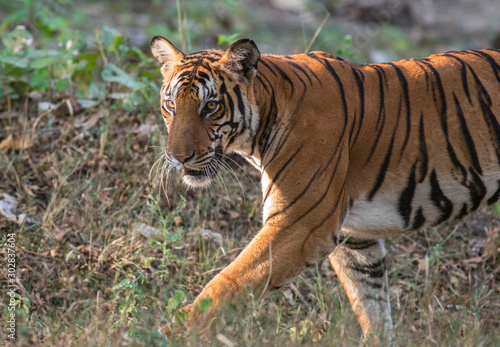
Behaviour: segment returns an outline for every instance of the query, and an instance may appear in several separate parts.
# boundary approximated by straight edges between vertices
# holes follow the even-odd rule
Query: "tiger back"
[[[383,239],[405,232],[459,218],[498,200],[500,189],[500,52],[492,50],[455,52],[384,64],[357,65],[323,52],[285,56],[261,55],[253,40],[238,40],[227,51],[211,50],[185,55],[164,38],[155,36],[152,41],[152,52],[163,68],[162,113],[169,132],[165,157],[167,166],[182,170],[184,183],[195,187],[209,184],[217,174],[226,154],[235,152],[249,160],[262,173],[263,227],[237,258],[209,282],[192,304],[184,308],[188,315],[188,325],[205,326],[225,304],[252,291],[265,290],[280,286],[327,255],[345,289],[365,335],[380,339],[391,339],[392,329],[386,271],[384,265],[385,249]],[[208,312],[202,315],[198,305],[203,298],[212,300]]]

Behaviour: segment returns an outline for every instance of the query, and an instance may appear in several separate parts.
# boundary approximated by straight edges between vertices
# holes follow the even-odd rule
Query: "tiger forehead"
[[[184,56],[177,68],[176,76],[187,76],[191,77],[195,75],[203,75],[203,73],[210,73],[214,72],[213,64],[220,60],[222,56],[221,52],[214,50],[205,50]]]
[[[183,94],[188,94],[192,93],[201,94],[200,97],[215,96],[215,83],[219,75],[212,64],[216,62],[222,57],[221,53],[215,50],[206,50],[185,56],[176,67],[171,79],[162,87],[162,95]]]

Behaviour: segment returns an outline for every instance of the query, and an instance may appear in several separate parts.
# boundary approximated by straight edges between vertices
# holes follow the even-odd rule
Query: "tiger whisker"
[[[242,196],[244,199],[246,195],[246,193],[240,180],[232,167],[229,166],[229,164],[218,158],[216,158],[217,162],[224,170],[224,171],[228,172],[230,177],[233,176],[237,183],[238,183],[243,195]]]
[[[230,157],[221,153],[220,156],[231,161],[238,166],[238,168],[242,170],[245,174],[251,181],[254,185],[256,185],[255,181],[252,178],[245,169],[245,168],[233,159]]]

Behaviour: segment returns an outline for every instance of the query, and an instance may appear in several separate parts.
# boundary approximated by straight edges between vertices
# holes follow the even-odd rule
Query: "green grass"
[[[166,197],[158,183],[149,181],[150,170],[166,142],[166,132],[158,114],[156,97],[159,84],[159,70],[149,54],[131,45],[117,30],[102,28],[95,33],[79,34],[69,26],[70,20],[45,21],[46,15],[61,18],[71,12],[51,8],[33,13],[19,6],[10,21],[0,28],[2,34],[11,34],[22,18],[27,18],[37,31],[39,42],[15,51],[15,42],[30,32],[18,31],[1,45],[0,143],[9,138],[20,145],[0,151],[0,193],[7,193],[19,199],[18,213],[26,213],[36,223],[17,224],[0,217],[1,243],[3,249],[7,232],[16,234],[18,293],[16,304],[17,338],[14,345],[55,346],[100,346],[203,345],[207,342],[193,332],[177,331],[169,341],[155,331],[158,327],[179,317],[179,308],[192,301],[210,279],[233,260],[260,228],[261,211],[258,173],[238,157],[229,163],[236,175],[225,173],[221,181],[202,191],[186,190],[175,173],[168,183]],[[388,261],[396,344],[414,346],[427,345],[500,346],[498,313],[500,309],[499,281],[500,263],[498,255],[500,222],[496,211],[487,211],[456,224],[402,236],[390,241]],[[365,343],[347,298],[329,263],[326,259],[306,271],[290,284],[260,300],[252,295],[237,307],[228,309],[214,325],[217,332],[208,338],[213,345],[319,345],[359,346]],[[235,23],[223,32],[219,22],[204,22],[199,31],[185,26],[185,45],[199,47],[205,30],[220,32],[221,43],[235,33],[248,31],[255,23],[245,19],[245,3],[226,1],[219,8],[223,16],[234,10]],[[351,43],[340,28],[327,25],[320,30],[312,49],[328,49],[328,37],[336,37],[337,49],[349,56]],[[191,2],[181,11],[174,12],[173,24],[180,12],[190,20],[202,19],[204,11],[214,11]],[[319,26],[314,27],[298,24],[295,29],[299,36],[304,32],[304,50]],[[149,237],[133,232],[139,222],[156,229],[156,235]],[[56,42],[66,42],[68,34],[83,45],[77,53]],[[201,228],[222,234],[222,243],[202,235]],[[3,295],[0,303],[1,321],[6,322],[7,296]],[[8,270],[3,265],[0,269],[0,287],[5,288]],[[40,102],[50,102],[58,107],[55,111],[39,110]],[[270,39],[272,30],[264,26],[258,37]],[[401,35],[393,32],[399,46],[408,48]],[[74,99],[82,103],[80,109],[69,110],[67,100],[74,106]],[[0,326],[0,343],[6,337],[3,322]],[[24,4],[33,10],[39,3],[26,0]],[[319,7],[318,18],[325,18],[325,12]],[[89,35],[95,43],[85,48]],[[149,29],[161,35],[156,24]]]

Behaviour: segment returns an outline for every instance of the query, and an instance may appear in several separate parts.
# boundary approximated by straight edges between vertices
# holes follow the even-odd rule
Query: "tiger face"
[[[243,39],[233,44],[226,52],[219,50],[211,50],[185,55],[174,47],[169,41],[157,35],[151,42],[152,53],[161,65],[161,71],[163,78],[163,85],[161,89],[161,112],[169,133],[167,141],[165,156],[167,162],[170,166],[182,171],[184,183],[195,188],[209,184],[216,176],[223,163],[224,154],[240,151],[254,134],[257,128],[257,110],[253,93],[253,80],[257,71],[257,63],[261,55],[252,40]]]

